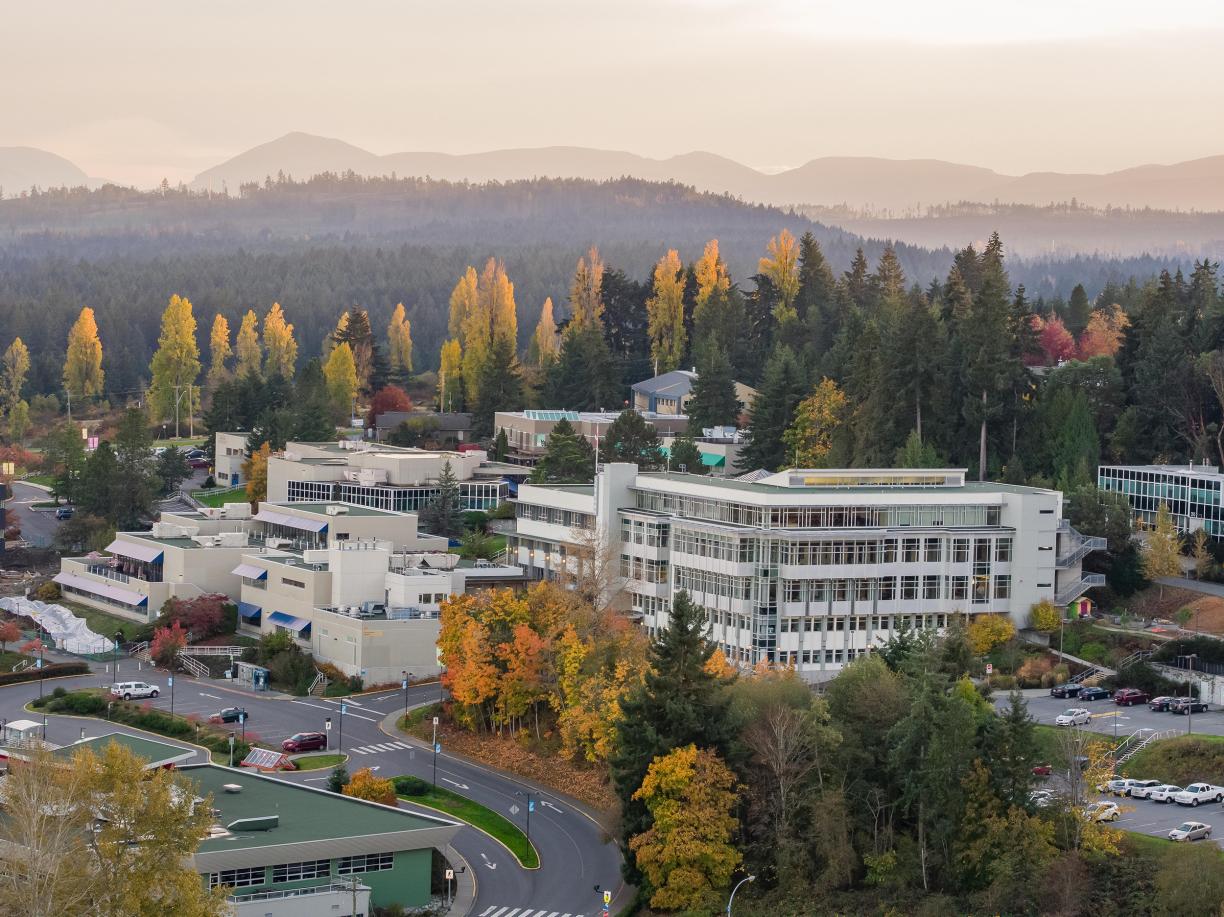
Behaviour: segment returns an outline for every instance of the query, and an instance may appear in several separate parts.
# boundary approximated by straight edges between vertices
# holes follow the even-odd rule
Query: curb
[[[466,917],[472,910],[478,895],[478,880],[477,875],[470,863],[452,844],[448,844],[443,854],[451,864],[452,868],[456,865],[455,860],[459,861],[463,868],[462,875],[470,876],[472,887],[470,901],[466,903],[465,907],[457,913],[457,917]],[[456,909],[460,897],[459,892],[459,879],[457,874],[455,881],[456,885],[456,892],[451,904],[448,914]]]
[[[519,868],[527,872],[534,872],[543,869],[543,862],[538,850],[528,841],[531,847],[536,853],[538,865],[534,867],[525,866],[515,853],[502,841],[484,829],[465,820],[460,816],[428,804],[419,801],[414,797],[397,795],[397,800],[425,809],[436,812],[440,815],[458,822],[485,835],[491,840],[501,846],[515,861]],[[487,809],[483,804],[475,803]],[[477,801],[468,799],[474,803]]]

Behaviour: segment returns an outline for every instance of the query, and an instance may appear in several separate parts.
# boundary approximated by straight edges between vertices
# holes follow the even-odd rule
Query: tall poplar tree
[[[353,411],[353,402],[359,386],[356,366],[350,344],[346,341],[339,343],[334,347],[323,368],[323,372],[336,417],[346,416]]]
[[[771,238],[767,246],[767,255],[759,260],[758,273],[768,278],[779,297],[775,308],[775,318],[780,325],[797,317],[795,303],[799,290],[799,247],[792,233],[788,229],[784,229],[776,236]]]
[[[559,348],[555,321],[553,311],[553,304],[551,298],[546,298],[528,350],[528,362],[535,366],[543,367],[550,364],[556,360]]]
[[[258,377],[262,374],[263,350],[258,333],[258,318],[254,310],[248,310],[242,318],[236,339],[235,352],[236,356],[235,377],[241,379],[251,375]]]
[[[230,372],[227,363],[234,353],[230,343],[230,331],[228,322],[225,316],[219,313],[214,318],[210,333],[210,364],[206,379],[210,392],[214,392],[219,386],[230,378]]]
[[[93,308],[84,307],[69,332],[66,358],[63,375],[65,388],[70,396],[80,401],[100,396],[103,392],[104,376],[102,365],[103,352]]]
[[[604,304],[602,300],[602,285],[605,268],[597,249],[593,245],[585,258],[579,258],[572,281],[570,291],[570,324],[578,327],[594,325],[602,329],[603,325]]]
[[[406,317],[405,307],[402,302],[397,304],[389,321],[387,330],[388,348],[391,368],[397,380],[405,382],[413,370],[411,323]]]
[[[294,326],[287,322],[280,304],[274,302],[264,319],[263,328],[263,345],[266,352],[264,374],[268,378],[278,375],[287,380],[294,378],[298,346],[293,334]]]
[[[22,393],[30,368],[29,350],[20,337],[16,337],[5,351],[0,366],[0,411],[6,414],[13,410],[22,399]]]
[[[343,330],[333,334],[333,344],[345,343],[349,344],[354,363],[357,381],[357,389],[359,393],[370,394],[371,379],[376,357],[376,343],[367,310],[354,307],[348,314],[348,318]]]
[[[465,405],[462,371],[462,348],[459,340],[452,339],[445,342],[442,346],[439,359],[440,363],[438,389],[440,412],[455,412],[462,411]]]
[[[682,264],[676,250],[671,249],[655,265],[653,279],[653,294],[647,302],[648,322],[648,332],[651,342],[651,355],[655,365],[655,374],[662,374],[677,368],[683,358],[686,347],[684,324],[684,276]]]
[[[175,422],[175,437],[179,436],[181,418],[194,413],[198,405],[198,395],[195,389],[195,384],[201,370],[200,354],[196,336],[197,324],[193,314],[193,306],[187,298],[173,295],[163,314],[158,346],[151,362],[152,381],[149,393],[149,401],[155,419],[164,420],[173,418]]]

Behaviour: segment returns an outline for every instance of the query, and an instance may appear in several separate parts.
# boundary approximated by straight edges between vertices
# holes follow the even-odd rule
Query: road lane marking
[[[493,917],[500,917],[510,908],[506,907],[502,907],[497,912],[491,916]],[[487,858],[482,853],[482,858],[484,858],[487,863]]]
[[[333,708],[326,706],[310,703],[298,700],[292,700],[291,703],[293,703],[324,710],[332,710]]]
[[[360,748],[353,748],[350,750],[356,753],[364,755],[368,753]]]
[[[222,700],[222,698],[218,696],[202,692],[199,692],[199,696],[218,700]]]
[[[445,777],[441,778],[444,782],[450,783],[454,786],[465,791],[471,788],[466,784],[455,781]]]

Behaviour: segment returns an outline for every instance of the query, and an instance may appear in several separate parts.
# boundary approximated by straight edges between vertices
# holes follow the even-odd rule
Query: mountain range
[[[626,152],[574,147],[511,149],[460,155],[431,152],[405,152],[379,155],[341,140],[294,132],[246,151],[198,174],[191,187],[236,192],[240,185],[283,174],[301,179],[324,172],[430,177],[455,181],[488,182],[537,177],[581,178],[599,180],[628,176],[657,181],[675,181],[705,191],[729,194],[747,201],[782,206],[804,205],[866,209],[884,217],[917,216],[924,207],[962,201],[993,202],[1040,205],[1075,200],[1088,206],[1224,211],[1224,155],[1165,165],[1144,165],[1104,174],[1039,172],[1011,176],[985,168],[929,159],[898,160],[866,157],[829,157],[814,159],[801,166],[769,174],[715,154],[699,151],[658,160]],[[0,186],[9,196],[20,188],[94,184],[81,169],[61,157],[28,147],[0,148]]]

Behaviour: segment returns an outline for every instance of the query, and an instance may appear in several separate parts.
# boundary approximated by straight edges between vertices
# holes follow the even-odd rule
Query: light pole
[[[172,674],[168,676],[168,681],[170,689],[170,714],[173,719],[174,713],[174,700],[175,696],[174,687],[174,676]]]
[[[340,755],[343,755],[343,728],[344,716],[347,711],[347,705],[342,701],[340,705],[339,726],[339,742],[338,751]]]
[[[516,791],[516,795],[527,800],[526,829],[526,841],[530,847],[530,818],[535,806],[535,801],[533,797],[533,793],[529,791]]]
[[[1188,685],[1189,691],[1187,710],[1188,726],[1187,734],[1192,735],[1192,728],[1193,706],[1195,698],[1192,678],[1193,674],[1193,662],[1197,658],[1197,654],[1189,654],[1187,655],[1179,655],[1177,659],[1179,666],[1183,658],[1189,662],[1189,670],[1191,674],[1191,680]]]
[[[403,707],[403,717],[405,721],[408,713],[408,694],[409,674],[406,670],[402,671]]]
[[[433,739],[432,743],[433,753],[433,785],[436,790],[437,784],[437,779],[436,775],[437,769],[437,756],[440,749],[440,745],[437,741],[437,730],[439,722],[439,716],[434,716],[432,720],[433,730]]]
[[[45,647],[42,638],[40,625],[39,650],[39,686],[40,690],[39,694],[40,700],[43,696],[44,692],[45,673],[44,669],[45,665],[44,653]]]
[[[755,875],[748,875],[738,882],[733,889],[728,901],[726,911],[727,917],[730,917],[732,910],[732,906],[735,895],[738,890],[745,882],[750,883],[755,881]]]

